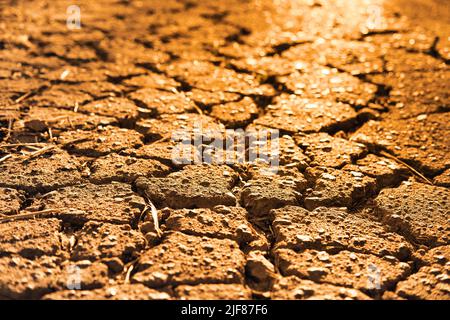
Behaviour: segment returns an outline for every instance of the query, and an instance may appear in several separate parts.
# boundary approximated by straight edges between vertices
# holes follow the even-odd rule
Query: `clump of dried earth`
[[[0,5],[0,217],[0,299],[450,299],[450,107],[448,23],[441,37],[409,20],[385,1],[235,1],[84,1],[80,29],[70,29],[66,23],[66,1],[35,0],[26,2],[7,0]],[[263,163],[207,163],[209,147],[197,141],[222,140],[227,129],[279,130],[276,151],[261,145],[243,146],[247,153],[259,152],[279,164],[275,171]],[[181,132],[189,134],[183,147],[194,162],[174,161],[180,144],[171,139]],[[383,6],[382,14],[374,24],[369,6]]]

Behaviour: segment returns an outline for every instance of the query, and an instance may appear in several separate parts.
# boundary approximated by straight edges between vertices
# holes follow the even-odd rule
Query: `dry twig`
[[[65,213],[70,213],[73,215],[85,215],[86,213],[87,212],[71,208],[67,208],[69,209],[47,209],[33,212],[25,211],[21,213],[14,215],[0,218],[0,223],[3,223],[12,221],[32,219],[39,218],[53,217]]]
[[[1,158],[0,159],[0,163],[3,162],[8,159],[12,157],[12,156],[13,155],[9,154]]]
[[[396,157],[384,151],[381,151],[380,154],[381,155],[383,156],[391,159],[406,167],[408,169],[415,175],[427,183],[431,185],[433,185],[432,181],[431,181],[418,171],[412,167],[407,164]]]

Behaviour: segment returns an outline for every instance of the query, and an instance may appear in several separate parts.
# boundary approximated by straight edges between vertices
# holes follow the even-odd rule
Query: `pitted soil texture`
[[[206,0],[78,1],[80,16],[67,14],[72,2],[41,0],[19,1],[5,0],[0,5],[0,299],[346,299],[450,299],[450,142],[449,26],[411,5],[395,6],[398,1],[366,0],[273,1]],[[233,149],[223,148],[215,154],[210,143],[230,143],[230,132],[258,132],[271,131],[269,145],[240,139]],[[267,161],[249,162],[254,154]]]

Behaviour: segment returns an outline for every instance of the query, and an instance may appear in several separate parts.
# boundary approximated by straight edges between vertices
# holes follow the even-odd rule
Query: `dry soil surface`
[[[404,6],[402,1],[360,0],[217,0],[79,1],[81,25],[74,29],[73,1],[1,0],[0,5],[0,299],[450,299],[450,57],[448,7],[444,0]],[[279,129],[279,153],[267,155],[279,160],[278,172],[269,174],[262,164],[188,164],[173,161],[171,134],[177,130],[195,128],[200,122],[206,139],[220,138],[226,129]],[[185,147],[198,153],[206,148],[193,141]]]

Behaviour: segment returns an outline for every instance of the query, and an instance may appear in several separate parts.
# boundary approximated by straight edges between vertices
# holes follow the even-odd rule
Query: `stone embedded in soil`
[[[304,98],[317,99],[325,99],[344,102],[352,105],[361,106],[367,105],[369,101],[373,99],[377,90],[376,86],[372,84],[364,82],[357,78],[349,74],[340,72],[336,69],[318,65],[305,65],[301,71],[294,72],[285,77],[280,77],[280,82],[284,83],[288,89]]]
[[[80,130],[74,131],[68,131],[61,134],[58,141],[68,150],[73,153],[96,157],[111,153],[118,152],[127,148],[134,148],[142,146],[142,136],[137,131],[109,126],[108,126],[106,127],[97,129],[96,131],[84,131]]]
[[[147,287],[141,284],[120,284],[116,285],[109,285],[103,288],[91,290],[64,290],[47,294],[41,298],[47,300],[168,300],[172,298],[167,292],[155,290]]]
[[[317,99],[307,99],[299,96],[283,94],[275,99],[274,104],[267,106],[267,113],[254,121],[255,124],[284,131],[289,133],[306,132],[314,132],[349,128],[356,123],[357,114],[351,106],[347,104],[331,100]]]
[[[434,264],[430,266],[424,266],[417,272],[408,277],[407,279],[398,283],[396,287],[396,294],[404,298],[418,300],[416,299],[425,300],[450,300],[450,264],[448,263],[444,265]]]
[[[31,209],[54,209],[62,211],[60,216],[64,220],[77,224],[83,223],[90,220],[117,224],[128,224],[134,221],[140,214],[145,205],[144,199],[136,195],[132,190],[130,185],[114,182],[110,184],[102,185],[86,184],[59,189],[44,195]],[[82,212],[82,215],[72,213],[71,210],[77,210]]]
[[[37,132],[42,132],[51,129],[54,134],[58,133],[65,130],[73,130],[78,129],[91,130],[100,125],[107,125],[116,124],[117,120],[110,117],[94,115],[89,115],[68,110],[44,107],[31,107],[28,111],[14,127],[17,129],[24,128]]]
[[[151,287],[159,287],[167,285],[172,285],[187,284],[191,285],[213,283],[242,283],[245,263],[245,256],[240,250],[237,243],[228,239],[216,239],[186,235],[178,232],[168,234],[160,244],[144,252],[141,256],[140,261],[137,267],[137,272],[132,278],[132,282],[142,283]]]
[[[170,210],[170,216],[165,220],[164,227],[168,230],[178,231],[190,235],[212,237],[210,238],[230,239],[242,244],[248,243],[255,240],[259,240],[260,236],[257,232],[247,220],[247,213],[245,209],[236,207],[217,206],[210,209],[206,208],[202,209],[190,209]]]
[[[450,167],[450,146],[446,140],[447,133],[450,129],[449,125],[450,121],[450,113],[438,113],[420,117],[403,120],[395,120],[387,119],[379,122],[375,121],[370,121],[366,123],[353,134],[351,140],[363,143],[373,148],[385,148],[392,154],[426,174],[434,174]]]
[[[317,133],[304,136],[296,136],[295,139],[299,145],[306,148],[305,154],[311,159],[310,166],[323,166],[327,167],[338,168],[355,160],[362,157],[367,151],[366,147],[361,144],[346,140],[342,138],[333,137],[325,133]]]
[[[28,258],[32,258],[44,255],[62,255],[61,236],[61,224],[59,220],[55,219],[36,219],[34,220],[22,220],[9,222],[0,224],[0,251],[3,254],[18,254]]]
[[[90,166],[90,170],[89,181],[96,183],[108,183],[112,181],[117,181],[130,183],[140,176],[149,177],[159,177],[167,174],[171,171],[169,167],[156,160],[150,159],[142,159],[129,156],[118,155],[114,153],[94,160]]]
[[[179,299],[184,300],[248,300],[252,299],[252,293],[250,289],[243,285],[239,284],[200,284],[195,286],[185,285],[181,285],[175,288],[175,293]]]
[[[263,176],[246,182],[242,188],[240,201],[244,207],[248,209],[252,216],[264,216],[268,214],[271,209],[277,208],[288,205],[297,205],[302,198],[302,193],[306,188],[307,182],[300,173],[299,177],[285,176]]]
[[[139,114],[138,106],[131,101],[125,98],[115,97],[109,97],[104,99],[94,101],[83,105],[78,107],[78,111],[86,113],[115,118],[123,125],[130,125],[138,118]]]
[[[342,169],[350,172],[354,174],[358,175],[358,172],[376,179],[378,187],[380,188],[393,185],[400,182],[402,178],[403,178],[409,174],[409,170],[404,166],[393,160],[388,158],[377,156],[373,154],[369,154],[363,158],[356,161],[356,164],[349,164],[345,165]]]
[[[214,119],[208,116],[195,113],[187,113],[185,114],[162,114],[159,118],[143,119],[137,122],[136,126],[136,130],[140,132],[148,139],[154,140],[159,139],[172,139],[176,141],[180,140],[184,141],[184,140],[188,141],[201,138],[204,143],[213,139],[223,139],[223,135],[225,131],[225,127],[221,124],[217,123]]]
[[[276,263],[281,272],[285,276],[291,275],[321,283],[326,283],[360,290],[367,292],[381,290],[383,291],[394,286],[400,280],[404,279],[410,272],[410,268],[408,264],[391,257],[393,259],[380,258],[369,254],[355,253],[347,251],[342,251],[336,254],[328,254],[323,251],[307,250],[297,253],[289,249],[280,249],[275,251]]]
[[[131,229],[130,225],[115,225],[101,222],[91,221],[85,224],[80,231],[76,232],[75,236],[77,241],[71,252],[71,260],[89,260],[93,261],[106,258],[119,258],[125,261],[128,261],[137,256],[138,252],[145,247],[145,240],[143,236],[140,232]]]
[[[210,116],[217,119],[228,127],[233,128],[240,128],[244,127],[252,121],[252,119],[259,113],[258,107],[252,99],[248,97],[244,97],[242,100],[235,102],[231,102],[223,104],[219,104],[212,107],[211,111]]]
[[[433,183],[438,186],[446,187],[450,187],[450,169],[447,169],[441,174],[437,176],[433,179]]]
[[[99,288],[105,285],[108,280],[107,276],[108,272],[106,265],[99,263],[88,263],[83,262],[77,263],[62,260],[56,257],[44,256],[31,260],[14,255],[0,258],[0,267],[2,271],[0,275],[0,296],[9,299],[39,299],[44,295],[53,291],[66,289],[69,286],[79,286],[83,290]]]
[[[389,231],[366,212],[350,212],[341,208],[328,208],[322,207],[309,211],[301,207],[289,206],[271,211],[273,218],[272,226],[276,241],[275,248],[289,248],[298,251],[306,249],[322,250],[335,253],[343,250],[371,254],[382,257],[387,255],[394,256],[402,260],[407,259],[413,250],[412,246],[401,236]]]
[[[0,164],[0,186],[5,187],[19,189],[34,193],[37,192],[47,192],[51,190],[70,185],[73,185],[82,181],[81,173],[80,172],[82,164],[81,160],[63,151],[57,150],[48,152],[38,157],[23,161],[19,158],[15,161],[5,161]]]
[[[354,289],[336,286],[331,284],[317,283],[309,280],[301,279],[295,276],[290,276],[288,277],[280,277],[273,286],[271,292],[271,299],[278,300],[358,300],[370,300],[370,297],[358,290]]]
[[[130,99],[137,102],[141,106],[147,108],[151,113],[160,115],[163,114],[178,114],[188,112],[194,110],[195,106],[194,102],[186,96],[185,92],[173,92],[164,90],[160,90],[151,88],[145,88],[134,92],[129,95]]]
[[[271,261],[266,257],[262,251],[250,251],[247,256],[246,271],[248,275],[259,283],[268,285],[276,276],[276,272],[275,267]]]
[[[18,213],[25,199],[25,196],[23,192],[14,189],[8,188],[4,188],[0,187],[0,215],[12,215]]]
[[[163,207],[167,206],[175,209],[192,208],[213,207],[217,205],[225,205],[234,206],[236,203],[236,199],[231,190],[237,178],[237,174],[231,169],[225,166],[197,165],[190,165],[185,167],[180,171],[172,173],[164,178],[138,178],[135,183],[139,193],[151,200],[155,205]]]
[[[375,200],[376,210],[386,224],[412,241],[420,244],[424,244],[429,246],[444,245],[448,244],[450,240],[450,224],[449,220],[450,208],[450,193],[449,189],[415,182],[405,182],[397,188],[383,189]]]
[[[305,175],[309,182],[314,184],[313,191],[305,196],[304,203],[305,207],[310,210],[320,206],[328,206],[347,207],[351,206],[370,195],[375,191],[376,184],[376,180],[363,174],[350,172],[331,168],[318,167],[307,168]]]

